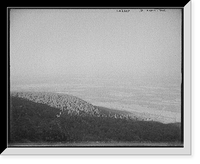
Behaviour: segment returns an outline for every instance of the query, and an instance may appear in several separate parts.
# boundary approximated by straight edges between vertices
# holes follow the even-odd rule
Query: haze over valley
[[[154,81],[154,83],[148,83],[140,82],[136,79],[129,80],[125,79],[121,80],[118,78],[65,78],[65,80],[58,83],[54,83],[60,80],[45,82],[41,83],[37,84],[37,83],[18,85],[16,84],[12,91],[39,91],[60,93],[73,95],[78,97],[94,105],[99,106],[136,113],[150,119],[166,123],[173,122],[181,122],[181,89],[179,85],[175,83],[171,84],[169,83],[166,85]]]

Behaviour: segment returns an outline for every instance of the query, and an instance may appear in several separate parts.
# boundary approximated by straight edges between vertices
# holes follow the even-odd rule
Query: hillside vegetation
[[[31,92],[15,92],[11,94],[10,117],[10,132],[9,143],[19,143],[42,142],[57,143],[55,142],[67,143],[92,142],[96,141],[101,142],[171,142],[181,142],[181,127],[173,124],[164,124],[152,121],[143,121],[129,117],[128,112],[118,111],[100,107],[93,106],[85,101],[73,96],[53,93]]]

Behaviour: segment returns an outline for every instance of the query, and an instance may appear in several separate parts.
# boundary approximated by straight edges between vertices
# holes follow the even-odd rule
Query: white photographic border
[[[184,10],[184,147],[182,148],[125,148],[6,148],[1,154],[1,156],[19,156],[17,155],[26,156],[53,156],[51,155],[60,156],[86,156],[84,155],[93,156],[146,156],[150,156],[154,155],[159,156],[165,155],[176,156],[183,155],[188,156],[192,154],[192,102],[191,97],[192,85],[191,81],[192,79],[191,75],[192,69],[191,71],[192,62],[191,57],[192,59],[192,47],[191,43],[192,43],[191,35],[192,35],[191,31],[192,25],[191,21],[192,15],[192,0],[185,5]]]

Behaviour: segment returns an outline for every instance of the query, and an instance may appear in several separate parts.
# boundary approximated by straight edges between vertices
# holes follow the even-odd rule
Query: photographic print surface
[[[146,8],[142,9],[10,9],[10,84],[9,137],[9,146],[45,146],[68,147],[173,147],[183,147],[182,96],[182,9],[157,9]]]

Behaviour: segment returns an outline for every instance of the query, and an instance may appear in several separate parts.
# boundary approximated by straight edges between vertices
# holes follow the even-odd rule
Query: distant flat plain
[[[89,78],[77,77],[75,78],[64,78],[61,80],[51,80],[38,82],[34,82],[34,81],[21,84],[19,83],[13,83],[11,86],[11,90],[34,91],[41,91],[54,92],[73,95],[78,97],[96,106],[100,106],[105,107],[112,109],[127,111],[139,117],[143,117],[146,120],[152,120],[167,123],[181,122],[181,86],[178,82],[170,83],[164,80],[164,82],[147,81],[137,80],[129,78],[125,79],[115,78]]]

